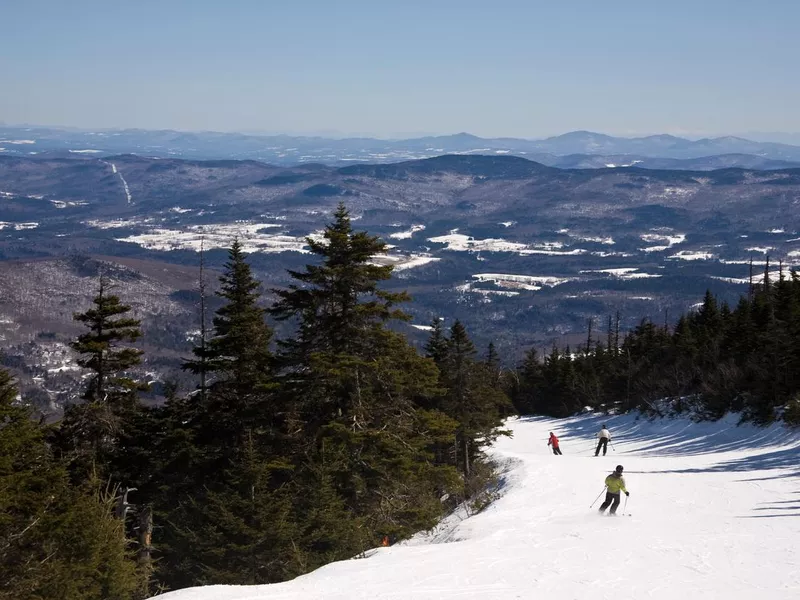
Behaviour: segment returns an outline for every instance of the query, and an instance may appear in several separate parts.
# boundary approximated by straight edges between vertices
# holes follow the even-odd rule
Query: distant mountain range
[[[233,133],[127,129],[123,130],[81,131],[57,128],[0,126],[0,155],[30,156],[42,153],[92,155],[99,157],[128,153],[161,158],[256,160],[282,166],[315,163],[338,166],[356,163],[390,163],[449,154],[500,155],[520,156],[550,166],[561,168],[594,168],[636,166],[643,168],[681,170],[706,170],[735,167],[761,170],[800,167],[800,146],[771,142],[759,142],[732,136],[692,140],[670,135],[655,135],[631,138],[617,137],[586,131],[577,131],[541,140],[510,138],[482,138],[466,133],[398,140],[386,140],[371,138],[341,138],[253,135]]]
[[[514,156],[449,155],[390,164],[275,166],[252,160],[208,160],[86,154],[14,156],[0,152],[0,364],[13,368],[28,396],[36,389],[38,405],[57,407],[67,398],[50,390],[78,390],[81,375],[68,344],[80,329],[71,316],[89,306],[100,263],[144,322],[148,373],[190,385],[179,366],[197,335],[197,251],[205,249],[205,266],[214,271],[226,261],[225,249],[238,238],[266,292],[288,285],[287,269],[297,270],[310,261],[306,237],[318,235],[339,202],[347,203],[357,228],[382,237],[391,245],[389,255],[375,259],[396,269],[387,289],[409,291],[416,300],[407,307],[414,320],[403,329],[421,344],[433,316],[461,320],[482,349],[492,340],[510,365],[531,345],[547,352],[553,343],[585,344],[588,319],[604,332],[606,316],[620,313],[624,330],[637,325],[644,316],[661,324],[693,306],[707,290],[732,303],[769,268],[772,281],[800,264],[800,168],[767,170],[724,169],[696,171],[639,168],[559,169]],[[686,159],[651,159],[653,165]]]

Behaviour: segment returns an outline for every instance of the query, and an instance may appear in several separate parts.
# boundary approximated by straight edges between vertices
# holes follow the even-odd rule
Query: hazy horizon
[[[23,123],[56,123],[83,129],[133,128],[177,130],[370,133],[374,137],[393,138],[400,132],[469,132],[482,137],[515,137],[536,139],[574,130],[594,130],[626,136],[660,133],[705,137],[737,132],[800,132],[800,88],[794,59],[800,49],[794,26],[800,19],[800,2],[768,0],[757,5],[716,0],[651,4],[622,0],[610,6],[586,0],[563,3],[524,0],[422,2],[417,0],[391,5],[362,0],[334,3],[312,0],[283,3],[236,0],[223,4],[205,0],[142,1],[135,3],[108,3],[97,0],[6,2],[0,13],[5,28],[0,41],[0,121]]]
[[[772,142],[796,145],[800,144],[800,131],[774,132],[740,132],[700,133],[672,133],[663,131],[640,133],[620,133],[600,131],[594,129],[565,131],[551,135],[529,136],[515,135],[479,136],[469,131],[437,132],[403,132],[384,134],[384,135],[366,132],[344,132],[333,130],[303,131],[237,130],[226,131],[207,129],[152,128],[140,127],[81,127],[57,124],[23,123],[8,123],[0,120],[0,126],[12,128],[50,129],[81,132],[123,131],[128,130],[155,131],[173,131],[181,133],[203,133],[236,134],[256,136],[318,137],[325,139],[338,139],[365,138],[392,141],[430,137],[445,137],[466,134],[486,139],[510,138],[537,141],[572,133],[584,131],[589,133],[621,138],[639,138],[666,134],[690,140],[697,140],[705,138],[738,137],[759,142]]]

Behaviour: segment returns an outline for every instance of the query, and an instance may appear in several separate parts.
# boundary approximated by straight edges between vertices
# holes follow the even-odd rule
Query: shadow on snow
[[[548,417],[520,416],[521,421],[552,421],[554,430],[560,439],[563,452],[578,455],[594,453],[597,433],[605,423],[611,433],[614,447],[609,446],[608,455],[619,454],[621,461],[631,444],[637,445],[633,451],[638,456],[666,457],[724,453],[730,451],[753,450],[753,455],[724,460],[707,467],[652,471],[638,471],[644,473],[691,473],[779,471],[773,475],[744,481],[764,480],[800,476],[800,438],[796,432],[779,425],[763,427],[739,423],[738,415],[729,415],[718,421],[691,422],[686,418],[649,418],[640,414],[606,415],[591,414],[556,421]]]

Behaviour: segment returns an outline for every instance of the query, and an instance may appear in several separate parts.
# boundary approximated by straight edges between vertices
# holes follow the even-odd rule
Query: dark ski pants
[[[610,506],[610,514],[614,515],[620,503],[621,498],[620,493],[615,493],[607,492],[605,501],[603,503],[599,508],[599,512],[602,513]]]
[[[602,437],[604,438],[600,438],[595,452],[595,456],[598,456],[601,448],[602,447],[604,457],[606,455],[608,442],[608,438]]]
[[[554,455],[562,455],[562,452],[561,452],[559,447],[557,446],[553,446],[553,451]]]

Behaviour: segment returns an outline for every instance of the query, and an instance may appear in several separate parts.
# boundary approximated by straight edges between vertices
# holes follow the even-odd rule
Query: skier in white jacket
[[[611,435],[605,424],[603,424],[601,430],[595,435],[599,440],[595,453],[595,456],[598,456],[602,447],[604,457],[606,455],[608,442],[611,440]]]

